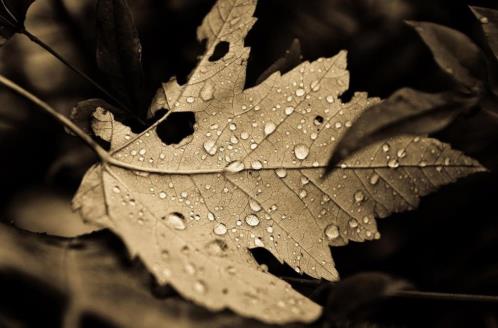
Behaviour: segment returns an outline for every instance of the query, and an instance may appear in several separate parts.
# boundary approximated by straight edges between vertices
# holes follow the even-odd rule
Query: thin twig
[[[57,52],[52,48],[30,32],[25,29],[18,31],[27,37],[36,44],[42,48],[47,51],[58,60],[74,72],[79,75],[90,83],[104,94],[111,100],[128,113],[136,118],[141,124],[145,125],[145,122],[135,114],[131,112],[129,108],[125,104],[115,97],[97,82],[85,73],[80,70],[70,63]]]
[[[86,143],[102,160],[106,161],[110,157],[107,151],[105,150],[88,135],[69,119],[55,110],[55,109],[28,91],[9,79],[0,74],[0,84],[1,84],[22,96],[29,100],[36,105],[49,114],[72,132]]]
[[[388,297],[394,297],[416,299],[429,299],[433,300],[454,301],[483,302],[498,303],[498,296],[469,294],[453,293],[432,292],[412,290],[401,290],[385,296]],[[319,280],[288,277],[279,277],[288,282],[301,284],[311,286],[317,286],[323,283]],[[329,282],[329,284],[334,285],[334,282]]]

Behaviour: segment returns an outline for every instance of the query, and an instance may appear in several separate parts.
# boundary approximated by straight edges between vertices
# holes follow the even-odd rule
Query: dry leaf
[[[96,134],[111,143],[112,159],[94,167],[87,173],[73,203],[87,221],[109,228],[122,238],[133,255],[138,255],[161,283],[170,283],[185,297],[214,310],[229,308],[240,314],[269,322],[311,321],[319,315],[321,307],[294,291],[289,285],[261,269],[249,252],[250,248],[264,247],[281,261],[290,264],[297,272],[331,280],[339,279],[328,247],[343,245],[350,241],[361,241],[379,238],[374,217],[385,217],[391,213],[415,208],[421,196],[460,177],[483,170],[478,163],[434,139],[406,137],[396,137],[366,148],[324,178],[323,172],[339,138],[365,108],[378,101],[358,92],[349,103],[343,104],[338,97],[348,88],[349,76],[346,67],[346,55],[344,51],[334,57],[304,63],[282,76],[277,72],[255,88],[243,90],[249,48],[244,48],[244,38],[254,22],[255,0],[219,0],[198,29],[198,39],[207,39],[207,51],[184,86],[173,80],[165,84],[151,108],[167,107],[168,113],[143,133],[135,134],[127,127],[114,120],[112,114],[100,109],[95,112],[93,128]],[[178,144],[166,145],[157,136],[155,128],[175,112],[194,112],[196,118],[195,133]],[[220,51],[229,44],[227,53]]]

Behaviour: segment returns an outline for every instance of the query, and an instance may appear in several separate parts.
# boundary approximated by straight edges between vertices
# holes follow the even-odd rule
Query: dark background
[[[399,88],[407,86],[426,91],[448,90],[452,83],[434,62],[428,49],[403,20],[416,20],[436,22],[464,32],[478,45],[484,45],[479,24],[466,6],[475,5],[498,9],[496,1],[463,1],[423,0],[419,1],[377,0],[342,1],[338,0],[260,0],[256,13],[258,20],[245,42],[252,48],[246,85],[253,86],[258,76],[286,51],[294,38],[300,39],[304,61],[332,55],[347,48],[352,87],[342,98],[347,99],[356,91],[367,91],[370,96],[387,97]],[[477,120],[469,114],[435,136],[481,161],[491,171],[464,179],[424,198],[418,210],[393,216],[379,221],[381,240],[332,249],[333,255],[342,278],[366,271],[380,271],[410,281],[418,290],[498,295],[498,222],[496,217],[498,188],[498,126],[492,122]],[[61,126],[23,100],[0,89],[0,218],[30,230],[50,232],[70,236],[83,229],[69,209],[71,199],[85,171],[96,159],[77,139],[66,134]],[[143,60],[149,101],[160,84],[175,75],[184,80],[204,48],[196,41],[195,30],[214,2],[209,0],[129,0],[143,46]],[[0,71],[54,106],[67,115],[75,103],[88,98],[104,97],[87,83],[20,35],[0,49]],[[37,0],[28,14],[27,27],[80,68],[105,83],[95,64],[95,4],[93,0]],[[497,304],[398,298],[379,303],[371,322],[389,326],[498,327]],[[267,263],[275,274],[294,275],[292,271],[275,264],[268,254],[260,250],[255,254],[259,260]]]

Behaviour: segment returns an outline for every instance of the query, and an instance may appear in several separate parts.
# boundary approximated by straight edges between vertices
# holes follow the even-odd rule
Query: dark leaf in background
[[[258,77],[255,84],[257,85],[266,80],[269,76],[278,71],[283,74],[289,71],[293,68],[300,64],[302,60],[301,47],[299,39],[294,39],[290,47],[286,52],[284,56],[276,61]]]
[[[17,32],[24,27],[24,23],[26,16],[26,14],[30,6],[35,0],[2,0],[0,3],[0,47],[4,44]]]
[[[404,88],[396,92],[386,100],[368,109],[358,118],[340,141],[328,165],[329,172],[343,159],[361,148],[380,140],[404,134],[424,135],[436,132],[444,128],[450,123],[461,113],[475,106],[479,100],[477,97],[463,95],[455,92],[427,93],[408,88]]]
[[[245,319],[228,312],[215,314],[178,298],[156,299],[151,293],[147,275],[142,267],[136,267],[125,261],[121,254],[125,253],[123,245],[117,243],[113,236],[106,232],[95,233],[84,238],[72,239],[53,238],[17,230],[4,224],[0,224],[0,285],[2,292],[0,296],[0,318],[8,318],[20,320],[30,320],[31,315],[11,318],[16,314],[8,310],[19,309],[29,300],[30,304],[38,297],[45,316],[54,322],[54,315],[59,311],[65,327],[78,327],[84,317],[91,315],[103,322],[121,327],[263,327],[267,326],[253,320]],[[45,295],[52,295],[55,300],[51,300],[49,304],[44,304]],[[30,314],[37,313],[36,309],[28,308]],[[26,285],[38,287],[28,289],[22,287]],[[35,326],[45,326],[40,322],[34,322]]]
[[[491,91],[494,93],[494,96],[498,97],[498,25],[498,11],[486,8],[476,7],[471,7],[472,12],[481,23],[482,30],[486,38],[487,44],[491,52],[488,59],[488,64],[490,67],[489,78]],[[498,108],[493,111],[498,113]]]
[[[315,292],[315,297],[321,299],[326,304],[324,310],[325,323],[332,324],[337,324],[344,321],[359,321],[367,319],[372,313],[376,304],[387,297],[391,296],[402,290],[410,288],[410,284],[403,280],[395,278],[383,273],[373,272],[366,272],[354,275],[336,283],[324,282]]]
[[[126,0],[98,0],[97,5],[97,63],[100,70],[106,74],[113,88],[121,99],[125,99],[127,105],[131,111],[141,117],[145,117],[144,100],[144,77],[141,60],[142,50],[137,30],[134,24],[133,17]]]
[[[478,7],[471,7],[472,11],[477,18],[481,22],[483,30],[488,40],[488,43],[496,58],[498,59],[498,11],[493,9]]]
[[[480,93],[483,88],[483,81],[487,81],[487,66],[485,57],[479,48],[464,34],[448,27],[428,22],[419,22],[411,21],[407,24],[413,26],[424,42],[430,49],[437,64],[457,82],[471,92],[476,93]]]

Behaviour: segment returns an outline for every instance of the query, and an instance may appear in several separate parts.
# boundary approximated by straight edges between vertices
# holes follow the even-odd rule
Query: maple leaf
[[[157,94],[151,109],[167,108],[168,112],[148,129],[138,134],[114,119],[111,113],[100,108],[94,112],[93,130],[97,135],[111,144],[111,158],[91,168],[86,175],[74,200],[74,206],[87,221],[109,228],[122,238],[132,254],[139,256],[160,282],[171,284],[185,297],[214,310],[229,308],[240,314],[269,322],[311,321],[319,315],[320,307],[292,289],[290,285],[266,272],[257,264],[248,249],[265,247],[279,260],[292,266],[297,272],[331,280],[339,279],[328,247],[379,238],[375,218],[415,208],[420,198],[440,186],[472,173],[484,170],[480,164],[436,140],[424,137],[400,136],[372,144],[342,163],[325,178],[324,171],[338,140],[365,108],[380,101],[358,92],[349,103],[342,103],[337,97],[348,89],[349,79],[344,50],[334,57],[303,63],[283,75],[277,71],[256,87],[244,90],[245,74],[249,48],[244,47],[244,38],[254,23],[255,0],[219,0],[198,28],[198,39],[207,41],[207,50],[185,85],[179,85],[173,78]],[[194,112],[196,119],[194,133],[177,144],[165,145],[157,135],[156,128],[173,113]]]

